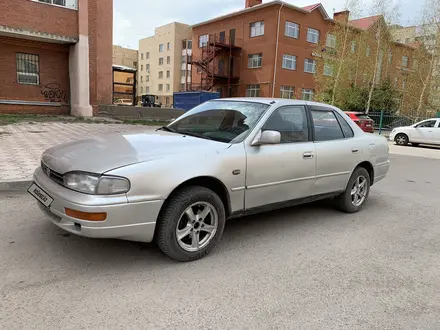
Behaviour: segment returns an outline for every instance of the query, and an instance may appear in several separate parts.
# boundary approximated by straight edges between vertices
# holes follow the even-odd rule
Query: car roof
[[[214,99],[210,101],[232,101],[249,102],[260,103],[270,105],[274,104],[285,105],[303,105],[307,104],[308,105],[325,106],[330,108],[334,108],[336,107],[323,103],[315,102],[302,100],[290,99],[274,98],[252,97],[235,97],[231,98]]]

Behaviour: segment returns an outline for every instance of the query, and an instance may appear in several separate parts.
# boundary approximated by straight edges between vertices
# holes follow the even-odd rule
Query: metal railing
[[[374,129],[380,134],[386,134],[393,130],[394,128],[402,126],[408,126],[432,117],[415,117],[388,113],[384,111],[379,112],[371,112],[367,115],[374,121]]]

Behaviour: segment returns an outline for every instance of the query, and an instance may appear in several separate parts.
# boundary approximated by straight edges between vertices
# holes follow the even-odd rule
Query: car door
[[[433,119],[435,120],[426,120],[419,123],[412,129],[410,135],[410,142],[425,143],[435,143],[435,132],[434,132],[436,124],[437,124],[437,120]]]
[[[345,118],[331,108],[320,106],[309,106],[312,117],[316,158],[316,177],[314,189],[314,193],[318,195],[341,191],[345,190],[351,174],[354,169],[361,161],[362,148],[360,139],[355,137],[350,125],[346,122]]]
[[[247,163],[245,201],[245,206],[247,210],[268,205],[291,201],[312,195],[315,176],[315,153],[314,144],[311,139],[311,129],[305,105],[280,106],[273,112],[262,127],[262,131],[269,130],[281,132],[281,143],[277,144],[256,146],[246,145]]]
[[[433,141],[432,143],[439,145],[440,145],[440,119],[438,119],[435,128],[433,130]]]

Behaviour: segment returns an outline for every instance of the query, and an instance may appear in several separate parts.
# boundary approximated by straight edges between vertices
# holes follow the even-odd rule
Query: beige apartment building
[[[133,49],[124,48],[120,46],[113,45],[113,64],[116,65],[137,69],[138,63],[138,51]]]
[[[140,101],[142,95],[147,94],[156,95],[159,101],[164,105],[171,105],[173,101],[173,92],[183,91],[191,82],[191,65],[189,64],[192,53],[192,38],[190,26],[180,23],[174,22],[157,28],[156,27],[154,36],[143,39],[139,41],[137,89],[138,98]]]

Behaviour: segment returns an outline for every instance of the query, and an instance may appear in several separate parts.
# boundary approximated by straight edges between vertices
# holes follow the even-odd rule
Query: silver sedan
[[[33,184],[28,190],[37,200],[40,207],[58,227],[77,235],[96,238],[114,238],[145,242],[156,241],[162,251],[172,258],[181,261],[196,260],[208,254],[221,239],[226,219],[331,197],[339,209],[346,212],[358,212],[367,200],[371,186],[384,178],[389,170],[388,144],[385,138],[371,134],[366,134],[342,111],[329,105],[303,101],[251,98],[233,98],[209,101],[189,111],[169,125],[151,133],[131,134],[114,134],[62,144],[49,149],[42,154],[41,166],[36,169]]]

